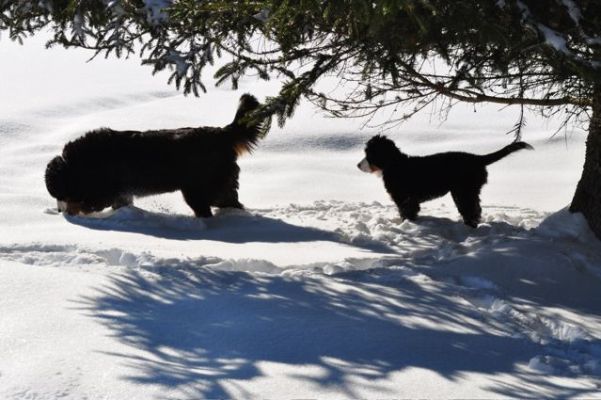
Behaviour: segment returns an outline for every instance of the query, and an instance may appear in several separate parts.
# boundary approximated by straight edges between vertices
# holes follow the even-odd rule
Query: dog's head
[[[380,172],[388,167],[393,162],[404,156],[396,146],[393,141],[382,135],[376,135],[367,142],[365,149],[365,158],[357,164],[358,168],[362,171],[368,173]]]

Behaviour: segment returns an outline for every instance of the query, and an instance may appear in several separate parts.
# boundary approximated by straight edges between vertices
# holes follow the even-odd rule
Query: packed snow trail
[[[284,266],[262,259],[173,256],[165,259],[149,250],[138,254],[117,248],[103,249],[72,245],[33,244],[0,246],[4,279],[3,321],[10,334],[0,350],[9,356],[0,361],[0,393],[7,397],[52,398],[58,386],[66,397],[94,397],[260,398],[285,396],[320,397],[436,396],[442,393],[459,397],[601,396],[601,298],[601,245],[591,246],[590,233],[581,219],[564,211],[550,216],[537,226],[542,215],[531,210],[485,208],[486,221],[476,231],[448,218],[427,217],[416,223],[399,221],[393,206],[323,201],[312,204],[217,215],[212,229],[192,218],[164,216],[129,207],[102,219],[68,218],[91,229],[146,231],[153,228],[168,238],[183,234],[193,241],[215,228],[222,235],[241,235],[238,222],[254,218],[285,219],[292,235],[300,227],[326,232],[326,227],[339,226],[331,236],[350,246],[375,247],[376,242],[390,251],[386,256]],[[50,370],[57,374],[46,381],[34,383],[35,374]],[[63,331],[75,324],[77,345]],[[20,355],[26,352],[44,355],[26,362]],[[526,215],[520,226],[508,223]],[[285,245],[294,252],[294,242]]]

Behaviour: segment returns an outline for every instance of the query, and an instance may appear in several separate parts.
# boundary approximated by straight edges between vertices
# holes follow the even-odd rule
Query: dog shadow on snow
[[[266,242],[271,243],[284,243],[326,241],[359,248],[373,252],[393,254],[394,250],[387,245],[375,240],[363,240],[358,244],[345,239],[335,232],[291,224],[279,219],[267,217],[241,210],[231,209],[220,210],[213,218],[196,218],[189,216],[168,214],[143,210],[139,208],[130,206],[111,212],[97,214],[92,217],[72,216],[64,215],[70,223],[97,230],[128,232],[175,240],[207,240],[234,243]]]
[[[451,383],[463,380],[472,373],[483,374],[471,384],[502,397],[522,397],[526,393],[542,396],[566,397],[591,395],[587,390],[555,382],[546,375],[522,370],[529,360],[545,351],[541,345],[518,336],[502,335],[482,321],[482,317],[473,306],[450,295],[445,281],[428,286],[418,279],[382,268],[366,273],[346,273],[333,276],[259,276],[243,272],[221,271],[200,267],[154,274],[131,270],[114,276],[111,281],[88,296],[76,299],[74,307],[107,327],[114,338],[131,350],[116,352],[97,350],[115,358],[119,377],[135,384],[151,384],[171,397],[186,398],[257,398],[278,396],[301,397],[332,391],[341,398],[388,397],[412,397],[434,392],[408,391],[399,386],[399,374],[407,370],[406,384],[415,388],[417,378],[425,391],[429,377],[433,372]],[[490,383],[504,374],[511,374],[516,385]],[[271,391],[262,391],[253,388],[268,387]],[[303,387],[310,388],[310,393],[301,392]],[[293,393],[285,385],[298,388]]]

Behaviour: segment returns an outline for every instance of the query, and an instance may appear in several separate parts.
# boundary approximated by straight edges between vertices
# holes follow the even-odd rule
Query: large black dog
[[[89,213],[109,207],[118,208],[132,203],[134,197],[181,190],[186,202],[198,217],[211,217],[211,206],[243,208],[237,197],[239,168],[236,162],[239,155],[253,149],[260,137],[264,135],[268,126],[265,120],[257,120],[252,113],[260,106],[255,97],[246,94],[241,97],[238,109],[233,122],[225,127],[203,127],[148,131],[116,131],[105,128],[89,132],[77,139],[66,144],[61,155],[54,158],[47,166],[45,177],[48,192],[58,200],[59,210],[70,214]]]
[[[399,209],[402,219],[415,220],[420,210],[420,203],[442,196],[450,192],[455,203],[466,225],[476,227],[481,218],[480,195],[481,188],[487,181],[486,166],[495,162],[520,149],[534,149],[526,142],[515,142],[495,152],[485,155],[478,155],[460,152],[449,152],[420,157],[409,156],[401,152],[393,142],[384,136],[376,135],[367,142],[365,150],[366,157],[357,165],[363,172],[381,172],[386,189]]]

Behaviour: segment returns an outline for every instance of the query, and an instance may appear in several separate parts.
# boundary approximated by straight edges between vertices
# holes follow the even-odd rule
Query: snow
[[[168,18],[168,13],[164,10],[172,4],[172,0],[144,0],[145,7],[147,15],[148,22],[154,25],[159,25],[167,22]]]
[[[527,4],[520,0],[517,0],[516,4],[521,13],[522,23],[530,26],[541,34],[544,39],[544,43],[561,54],[583,64],[596,68],[601,67],[601,63],[593,59],[588,59],[581,54],[574,52],[568,45],[568,34],[559,32],[544,23],[545,21],[537,21],[530,10]],[[596,35],[591,37],[584,31],[581,21],[582,15],[581,11],[575,3],[571,0],[560,0],[567,10],[570,17],[574,23],[577,29],[577,35],[581,36],[588,46],[594,46],[601,43],[601,38]],[[507,4],[497,2],[498,7],[504,8]]]
[[[543,24],[537,24],[539,30],[543,35],[545,39],[545,43],[547,44],[559,52],[568,55],[572,55],[571,51],[568,48],[566,39],[556,31]]]
[[[378,177],[362,173],[357,167],[365,140],[378,130],[360,130],[361,122],[326,119],[305,104],[282,130],[274,128],[255,153],[240,160],[242,171],[240,197],[248,210],[220,210],[213,219],[196,219],[177,193],[136,200],[134,206],[85,218],[59,215],[43,184],[44,166],[67,141],[99,126],[139,129],[201,125],[224,125],[231,120],[240,94],[249,91],[261,98],[274,93],[278,85],[242,80],[240,92],[214,89],[201,98],[183,97],[164,84],[166,77],[138,66],[136,61],[97,60],[86,64],[88,52],[43,49],[42,40],[34,39],[22,47],[0,40],[0,75],[11,78],[2,82],[0,139],[0,399],[301,398],[503,398],[550,397],[601,398],[601,245],[580,215],[566,211],[582,167],[585,135],[579,131],[552,136],[557,123],[530,116],[524,139],[535,147],[535,152],[519,152],[489,167],[489,183],[482,192],[484,221],[476,230],[463,226],[449,196],[426,204],[418,222],[401,221]],[[409,155],[454,150],[487,153],[511,141],[505,134],[515,122],[514,109],[458,107],[444,124],[427,113],[388,133]]]
[[[262,22],[266,22],[268,19],[270,14],[270,10],[268,9],[262,9],[260,12],[252,16]]]
[[[573,0],[561,0],[563,4],[567,9],[570,16],[574,23],[578,26],[580,26],[580,22],[582,18],[582,13],[580,9],[577,4],[575,4]]]

